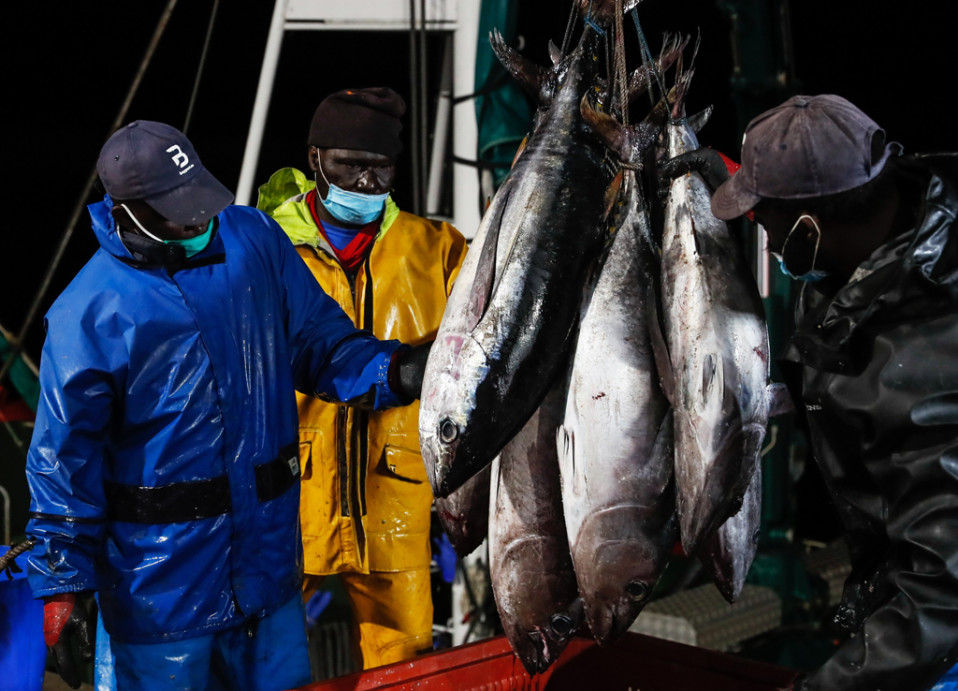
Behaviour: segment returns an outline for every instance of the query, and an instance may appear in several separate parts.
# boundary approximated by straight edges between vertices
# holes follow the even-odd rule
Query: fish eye
[[[641,602],[645,600],[649,593],[649,589],[648,585],[640,581],[631,581],[626,587],[626,591],[628,595],[633,602]]]
[[[570,616],[562,613],[552,615],[550,622],[550,627],[555,634],[559,636],[566,636],[570,634],[574,627],[574,623]]]
[[[439,433],[441,440],[446,443],[450,443],[456,440],[459,435],[459,427],[447,417],[440,422]]]

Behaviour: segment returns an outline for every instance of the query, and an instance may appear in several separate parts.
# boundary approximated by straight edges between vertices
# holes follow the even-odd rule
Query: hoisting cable
[[[190,126],[195,103],[198,95],[200,83],[204,72],[206,60],[212,36],[216,18],[218,13],[219,0],[214,0],[212,7],[206,35],[197,69],[196,77],[187,110],[182,132],[187,135]]]
[[[613,82],[614,86],[613,94],[617,92],[619,101],[622,125],[627,128],[629,124],[629,92],[625,53],[625,43],[623,13],[623,0],[616,0],[615,5],[614,36],[613,35],[614,47],[615,73]]]
[[[0,382],[23,349],[23,343],[36,317],[44,297],[49,289],[54,274],[62,258],[97,178],[96,170],[94,166],[78,199],[38,291],[35,295],[19,333],[15,340],[10,343],[9,357],[0,367]],[[169,0],[156,28],[128,92],[109,131],[110,135],[119,129],[126,117],[133,99],[141,83],[146,70],[150,63],[160,40],[167,26],[177,0]]]
[[[578,13],[577,6],[577,0],[572,0],[572,3],[566,27],[561,49],[561,55],[566,56],[570,43],[571,36],[576,23],[576,18]]]
[[[659,89],[661,97],[666,97],[667,91],[664,82],[664,75],[656,65],[655,61],[652,57],[647,40],[641,26],[636,6],[631,10],[631,16],[636,29],[643,65],[648,66],[650,71],[650,81],[648,89],[651,107],[655,107],[657,100],[652,88],[651,78],[654,77]]]

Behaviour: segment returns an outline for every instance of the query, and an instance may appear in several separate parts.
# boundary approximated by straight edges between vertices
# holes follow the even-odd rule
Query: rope
[[[567,54],[572,33],[577,15],[576,0],[572,0],[572,4],[567,23],[562,45],[562,49],[561,52],[563,56]]]
[[[12,573],[19,572],[22,570],[15,564],[15,559],[20,555],[31,550],[35,544],[35,540],[31,538],[11,548],[10,550],[0,557],[0,571],[6,574],[8,579],[12,580]]]
[[[625,53],[623,13],[623,0],[616,0],[615,19],[614,29],[615,33],[613,38],[614,42],[615,67],[614,78],[614,94],[617,90],[622,121],[623,125],[627,127],[629,123],[629,95]]]
[[[593,21],[590,13],[584,20],[585,24],[586,24],[595,30],[599,35],[604,36],[606,35],[606,30],[602,27]]]

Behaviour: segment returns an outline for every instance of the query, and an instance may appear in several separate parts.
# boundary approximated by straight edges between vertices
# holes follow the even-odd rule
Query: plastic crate
[[[367,689],[402,689],[468,691],[496,691],[517,690],[580,691],[584,689],[600,689],[608,691],[769,691],[788,688],[797,675],[796,671],[735,657],[730,655],[629,632],[616,642],[605,646],[598,646],[589,638],[576,638],[571,641],[558,661],[544,673],[535,677],[528,675],[504,636],[429,654],[410,660],[302,687],[311,691],[361,691]]]
[[[43,683],[45,662],[47,655],[43,637],[43,611],[42,602],[33,598],[25,573],[27,554],[22,554],[14,560],[21,571],[12,574],[12,580],[0,571],[0,691],[40,691]],[[10,549],[6,546],[0,546],[0,556]]]
[[[729,604],[711,582],[701,586],[687,590],[650,602],[631,626],[631,631],[689,645],[721,651],[731,650],[743,641],[778,628],[782,623],[782,607],[780,599],[771,588],[746,584],[735,604]]]

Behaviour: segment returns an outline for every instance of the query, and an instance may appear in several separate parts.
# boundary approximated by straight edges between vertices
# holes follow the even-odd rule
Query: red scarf
[[[318,197],[315,188],[306,193],[306,201],[313,219],[325,239],[334,252],[337,260],[346,271],[353,271],[359,266],[367,255],[379,231],[380,221],[376,220],[359,228],[354,237],[343,249],[337,249],[330,240],[326,233],[324,226],[317,212],[316,204]]]

